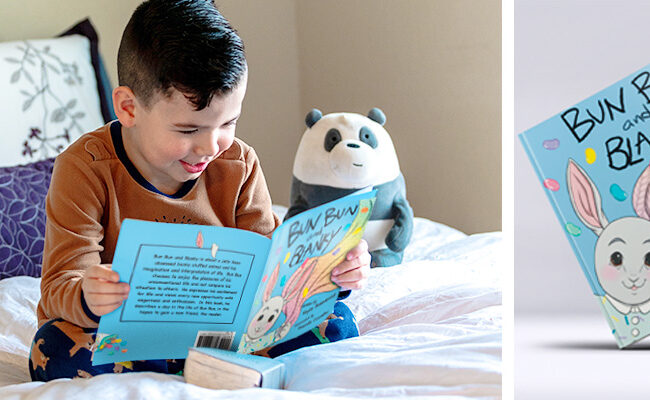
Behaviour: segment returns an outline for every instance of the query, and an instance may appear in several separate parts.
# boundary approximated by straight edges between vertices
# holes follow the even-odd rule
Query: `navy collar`
[[[125,167],[133,179],[144,188],[152,192],[163,195],[170,198],[181,198],[187,194],[191,190],[195,183],[196,179],[184,182],[180,189],[172,195],[166,194],[160,191],[143,177],[129,158],[125,150],[122,135],[122,126],[118,119],[111,123],[110,129],[112,141],[117,155],[119,159]]]

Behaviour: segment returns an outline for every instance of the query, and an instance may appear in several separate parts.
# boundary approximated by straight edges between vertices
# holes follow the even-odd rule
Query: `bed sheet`
[[[184,384],[182,377],[151,373],[114,374],[85,379],[62,379],[47,383],[29,382],[27,363],[30,341],[36,329],[35,307],[39,297],[39,278],[18,277],[0,280],[0,398],[29,399],[92,398],[97,399],[130,398],[242,399],[252,397],[287,399],[296,398],[393,398],[397,397],[467,399],[499,398],[501,393],[501,233],[488,233],[468,236],[452,228],[416,217],[413,237],[401,265],[382,269],[373,269],[368,284],[363,290],[356,291],[345,301],[357,317],[361,336],[343,341],[301,349],[280,357],[287,367],[286,390],[257,390],[215,391]]]

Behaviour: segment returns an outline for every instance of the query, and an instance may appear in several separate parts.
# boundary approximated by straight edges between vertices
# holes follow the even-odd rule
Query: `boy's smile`
[[[180,160],[181,165],[183,166],[188,173],[199,173],[203,171],[207,166],[209,162],[203,162],[195,164],[190,164],[184,161]]]
[[[123,100],[123,107],[130,107],[132,118],[121,119],[124,147],[129,158],[143,177],[161,192],[168,194],[175,194],[186,181],[198,178],[212,160],[218,157],[231,146],[234,140],[236,123],[240,115],[247,84],[247,73],[244,73],[237,87],[224,96],[214,96],[208,106],[197,112],[192,103],[178,90],[172,88],[172,95],[167,97],[159,93],[155,95],[151,105],[148,109],[133,96],[131,100]],[[115,90],[123,90],[127,94],[132,93],[128,88],[122,87]]]

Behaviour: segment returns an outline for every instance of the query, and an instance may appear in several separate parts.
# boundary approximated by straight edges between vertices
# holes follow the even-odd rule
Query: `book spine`
[[[605,314],[607,323],[610,328],[611,332],[615,338],[617,344],[620,349],[630,344],[630,342],[623,342],[620,337],[620,336],[617,332],[617,330],[612,318],[612,316],[607,309],[605,305],[606,301],[605,297],[598,297],[599,301],[599,305],[604,314]]]

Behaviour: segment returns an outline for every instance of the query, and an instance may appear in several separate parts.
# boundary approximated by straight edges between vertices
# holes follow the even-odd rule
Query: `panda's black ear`
[[[371,109],[368,114],[368,118],[378,123],[383,126],[385,124],[386,120],[386,119],[385,115],[381,109],[375,107],[375,108]]]
[[[307,115],[305,119],[305,124],[306,122],[307,127],[311,128],[316,122],[322,118],[322,114],[320,110],[313,108]]]

